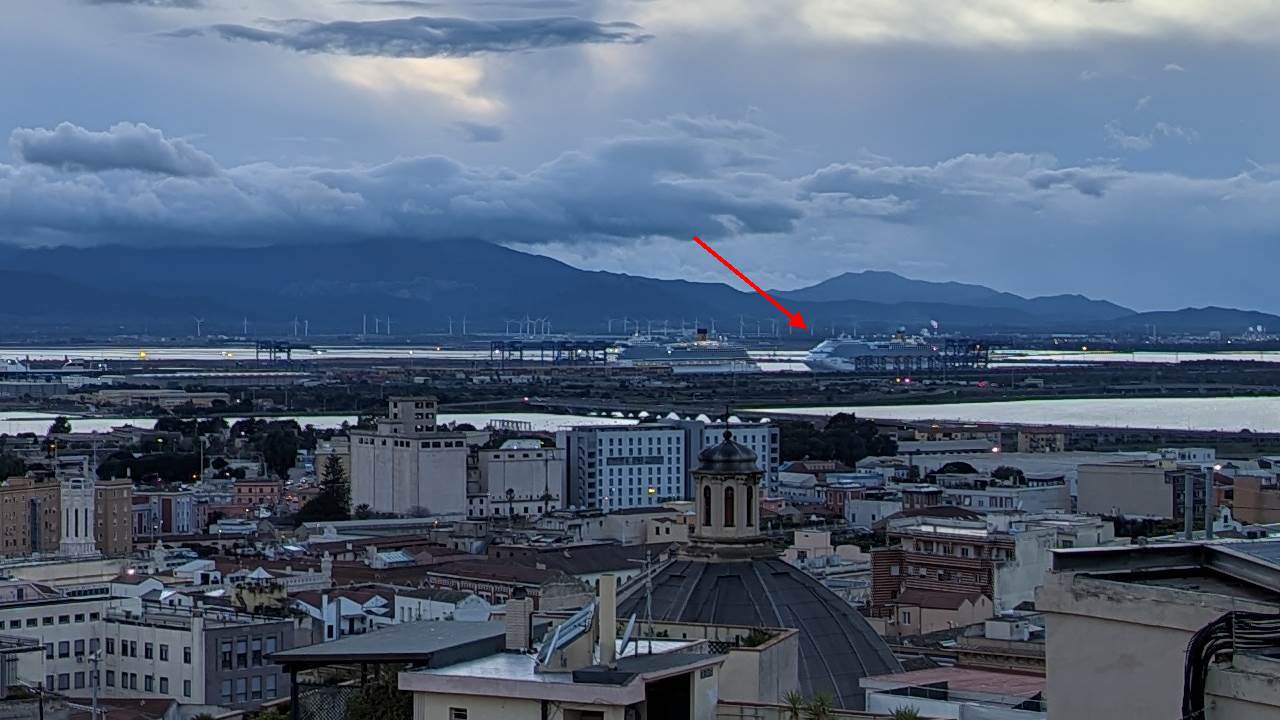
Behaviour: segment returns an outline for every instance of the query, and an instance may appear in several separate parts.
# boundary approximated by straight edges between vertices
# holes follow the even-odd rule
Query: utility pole
[[[89,654],[88,659],[91,666],[90,680],[91,682],[91,715],[90,720],[97,720],[98,716],[98,696],[99,674],[98,668],[100,659],[99,656],[99,650]],[[43,715],[43,706],[40,707]]]

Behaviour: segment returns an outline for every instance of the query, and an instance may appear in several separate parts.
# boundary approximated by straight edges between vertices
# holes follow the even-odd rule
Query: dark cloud
[[[461,5],[469,8],[480,7],[484,8],[542,10],[578,8],[583,4],[578,0],[468,0]],[[392,9],[411,10],[435,9],[450,6],[450,3],[432,0],[352,0],[351,4]]]
[[[500,126],[464,121],[460,121],[454,124],[467,142],[501,142],[506,135]]]
[[[163,133],[144,124],[120,123],[103,132],[95,132],[64,122],[52,130],[40,128],[18,128],[11,133],[10,146],[16,159],[27,164],[47,166],[60,169],[93,171],[130,170],[182,177],[206,177],[218,174],[219,168],[213,158],[180,139],[166,138]]]
[[[1107,169],[1097,168],[1067,168],[1059,170],[1040,170],[1027,175],[1026,180],[1034,189],[1045,190],[1060,186],[1071,187],[1083,194],[1094,197],[1102,197],[1106,191],[1107,187],[1115,178],[1117,174]]]
[[[489,20],[443,17],[412,17],[383,20],[318,22],[295,20],[273,24],[271,29],[233,24],[220,24],[202,28],[177,31],[174,35],[212,34],[225,39],[266,43],[300,52],[344,55],[418,58],[441,57],[459,57],[492,52],[516,52],[588,44],[616,43],[633,44],[650,39],[636,24],[625,22],[602,22],[572,17],[551,17]]]
[[[125,5],[163,8],[200,8],[206,5],[206,0],[82,0],[85,4],[94,5]]]
[[[18,130],[14,134],[16,165],[0,165],[0,235],[51,242],[179,242],[191,238],[239,241],[308,242],[373,235],[414,237],[467,236],[517,243],[578,242],[701,233],[712,238],[740,234],[788,232],[804,214],[785,181],[740,174],[733,161],[737,156],[717,143],[686,136],[651,137],[632,135],[590,143],[527,172],[471,167],[441,156],[406,158],[371,167],[340,169],[253,164],[219,170],[208,156],[145,126],[122,125],[102,134],[65,124],[54,130]]]

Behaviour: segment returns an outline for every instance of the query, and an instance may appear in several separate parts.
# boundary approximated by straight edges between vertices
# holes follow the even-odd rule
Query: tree
[[[280,429],[276,429],[268,433],[262,441],[262,450],[264,461],[270,470],[283,479],[287,479],[288,471],[295,466],[299,447],[299,439],[296,434]]]
[[[16,477],[24,475],[27,471],[26,463],[23,459],[15,455],[6,453],[0,455],[0,482],[10,477]]]
[[[1016,467],[1003,465],[994,469],[991,473],[992,477],[1000,480],[1009,481],[1019,484],[1025,483],[1025,475],[1024,471]]]
[[[361,687],[358,695],[348,701],[346,709],[346,719],[351,720],[410,720],[413,715],[413,696],[411,692],[403,691],[398,688],[398,673],[403,668],[392,666],[380,666],[372,678]]]
[[[959,461],[953,461],[945,464],[936,471],[937,474],[975,474],[979,471],[967,462]]]
[[[350,519],[350,488],[342,462],[337,456],[329,456],[322,471],[320,493],[302,506],[297,515],[298,523],[343,520]]]
[[[803,712],[806,706],[806,701],[802,694],[795,690],[790,690],[784,695],[783,700],[788,712],[788,720],[800,720]]]
[[[917,709],[911,706],[901,706],[893,710],[892,720],[921,720],[922,717]]]
[[[808,720],[832,720],[833,716],[834,701],[831,695],[827,693],[819,693],[808,703],[806,716]]]
[[[61,434],[67,434],[72,432],[72,427],[70,421],[65,416],[57,416],[48,429],[48,435]]]

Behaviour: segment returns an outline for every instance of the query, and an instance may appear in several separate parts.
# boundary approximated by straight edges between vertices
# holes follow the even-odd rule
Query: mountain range
[[[0,248],[0,339],[38,335],[194,334],[198,317],[206,334],[239,334],[245,321],[253,326],[251,334],[284,336],[291,332],[294,318],[309,321],[312,334],[354,334],[389,317],[395,335],[441,332],[452,319],[458,329],[464,316],[472,332],[502,332],[511,319],[548,318],[553,332],[601,332],[624,317],[671,327],[714,319],[720,332],[770,330],[774,321],[785,331],[786,320],[757,295],[717,283],[699,283],[578,269],[556,260],[474,240],[413,241],[372,239],[340,244],[245,247],[62,247],[39,249]],[[902,326],[915,330],[936,321],[945,332],[1142,332],[1153,322],[1163,331],[1237,333],[1254,324],[1280,328],[1280,316],[1223,308],[1185,309],[1143,314],[1110,302],[1070,294],[1028,298],[978,285],[914,280],[887,271],[848,272],[803,289],[773,292],[789,310],[801,313],[817,335],[836,330],[880,331]]]

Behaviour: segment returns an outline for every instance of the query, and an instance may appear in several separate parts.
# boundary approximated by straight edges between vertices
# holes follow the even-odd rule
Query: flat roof
[[[948,691],[962,693],[1023,698],[1029,698],[1044,692],[1047,679],[1043,676],[954,667],[940,667],[864,678],[861,683],[863,687],[872,690],[886,690],[904,687],[916,687],[946,683]]]
[[[324,664],[357,661],[388,662],[426,662],[435,653],[471,645],[495,642],[501,647],[505,639],[505,623],[495,621],[473,622],[439,620],[396,624],[380,630],[274,653],[270,656],[273,662],[281,664]]]

